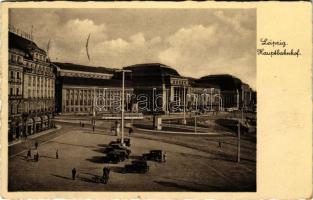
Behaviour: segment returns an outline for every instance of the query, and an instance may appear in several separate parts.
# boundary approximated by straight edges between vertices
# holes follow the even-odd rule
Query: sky
[[[162,63],[176,69],[180,75],[197,78],[212,74],[232,74],[256,89],[256,9],[250,9],[133,9],[102,8],[96,9],[38,9],[24,8],[22,9],[11,9],[9,15],[9,24],[25,32],[32,32],[34,40],[39,47],[46,50],[50,39],[49,57],[52,61],[118,68],[141,63]],[[90,33],[89,47],[90,61],[88,59],[85,46]]]

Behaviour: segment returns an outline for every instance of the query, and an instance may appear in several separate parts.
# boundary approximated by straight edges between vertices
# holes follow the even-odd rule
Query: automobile
[[[108,144],[110,145],[119,144],[121,144],[121,138],[117,138],[117,140],[116,141],[112,141]],[[130,138],[124,138],[124,141],[125,145],[129,147],[130,145]]]
[[[116,149],[113,151],[119,153],[119,154],[121,161],[125,161],[124,160],[129,158],[129,155],[126,150]]]
[[[147,161],[141,160],[135,160],[130,164],[128,164],[124,166],[123,173],[147,173],[149,170],[149,164],[148,166]]]
[[[116,164],[122,161],[123,161],[123,157],[120,152],[116,151],[112,151],[108,153],[107,154],[105,158],[108,163],[112,163]]]
[[[152,150],[148,153],[142,155],[144,156],[142,156],[144,160],[150,160],[160,162],[162,162],[162,156],[163,154],[162,150]]]
[[[126,146],[130,147],[130,138],[124,138],[124,142]],[[121,143],[121,138],[119,138],[115,141],[117,141],[117,143]]]
[[[107,148],[106,146],[105,153],[108,153],[114,151],[114,148],[112,146],[108,146]]]
[[[128,155],[132,152],[131,151],[128,147],[123,146],[120,144],[113,144],[109,146],[112,147],[114,149],[125,150],[126,151]]]

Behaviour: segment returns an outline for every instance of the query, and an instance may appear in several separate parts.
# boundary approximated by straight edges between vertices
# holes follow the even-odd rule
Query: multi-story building
[[[48,129],[52,127],[52,120],[54,113],[54,99],[55,89],[54,85],[55,77],[52,66],[51,66],[48,58],[46,52],[37,46],[34,42],[15,33],[9,31],[9,140],[11,140],[39,132]]]
[[[183,109],[184,101],[186,101],[186,96],[190,87],[188,78],[180,76],[178,72],[172,68],[163,64],[159,63],[149,63],[145,64],[140,64],[124,67],[125,70],[130,70],[131,72],[127,74],[126,79],[131,81],[133,85],[134,91],[138,105],[139,110],[144,113],[162,113],[175,112],[179,111]]]
[[[56,112],[64,114],[89,115],[95,114],[98,115],[104,113],[117,113],[121,110],[122,80],[113,78],[115,70],[103,67],[96,67],[80,65],[68,63],[53,63],[56,69],[57,78],[56,87]],[[125,110],[129,112],[131,99],[133,91],[129,82],[125,82],[125,87]]]
[[[254,99],[255,93],[249,86],[249,85],[243,82],[239,79],[233,76],[226,74],[227,75],[221,74],[223,75],[213,75],[205,76],[196,81],[199,83],[213,84],[218,86],[220,88],[221,92],[223,107],[227,109],[228,110],[237,110],[241,109],[246,110],[251,110],[254,104],[255,104]]]
[[[211,84],[204,82],[199,81],[199,79],[196,79],[190,78],[191,85],[190,92],[188,96],[188,106],[192,109],[190,110],[195,110],[195,109],[201,112],[210,111],[221,111],[224,109],[223,104],[223,100],[221,94],[220,87],[217,85]]]
[[[212,84],[197,82],[197,79],[190,78],[181,76],[175,69],[160,63],[149,63],[145,64],[139,64],[126,67],[124,69],[132,71],[126,77],[133,83],[134,91],[136,95],[139,109],[145,113],[157,113],[180,112],[195,109],[199,109],[204,110],[204,108],[213,110],[214,109],[222,109],[222,105],[219,87]]]

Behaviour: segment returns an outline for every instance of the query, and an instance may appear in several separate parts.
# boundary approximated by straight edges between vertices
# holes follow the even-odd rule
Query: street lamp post
[[[93,103],[93,113],[92,122],[92,126],[94,126],[95,122],[96,108],[96,88],[94,88],[94,93],[93,98],[94,96]]]
[[[241,118],[242,119],[238,120],[238,130],[237,145],[237,161],[239,164],[240,160],[240,158],[241,154],[240,156],[241,152],[240,154],[241,148],[241,123],[243,123],[243,106],[241,109]]]
[[[118,72],[122,72],[122,94],[121,111],[121,122],[122,120],[121,125],[121,144],[124,145],[124,105],[125,101],[124,103],[125,95],[125,72],[131,72],[130,70],[126,70],[122,69],[123,70],[119,70]]]
[[[154,97],[156,88],[153,88],[152,95],[153,102],[152,103],[152,107],[153,121],[153,129],[154,131],[156,129],[155,122],[156,124],[155,120],[156,116],[155,115],[155,107],[154,109],[155,105],[154,107],[155,103],[155,98]]]
[[[195,107],[196,105],[195,109],[196,107],[194,119],[195,123],[194,127],[196,128],[194,130],[196,134],[197,130],[197,124],[196,120],[197,110],[197,99],[196,95],[194,95],[195,97]]]
[[[186,124],[186,93],[185,89],[186,90],[184,85],[183,90],[183,101],[184,99],[183,108],[183,124]]]

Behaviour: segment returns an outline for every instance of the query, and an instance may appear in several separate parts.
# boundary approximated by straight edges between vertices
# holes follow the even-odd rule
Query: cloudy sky
[[[119,68],[129,65],[150,62],[159,62],[173,67],[183,76],[188,76],[197,78],[205,75],[227,73],[238,77],[255,89],[256,85],[256,13],[254,9],[136,9],[11,9],[9,23],[14,26],[26,32],[30,32],[32,25],[34,39],[38,46],[46,50],[47,44],[51,38],[49,54],[51,60],[56,61]],[[90,63],[86,55],[85,44],[90,32],[89,49],[91,60]]]

